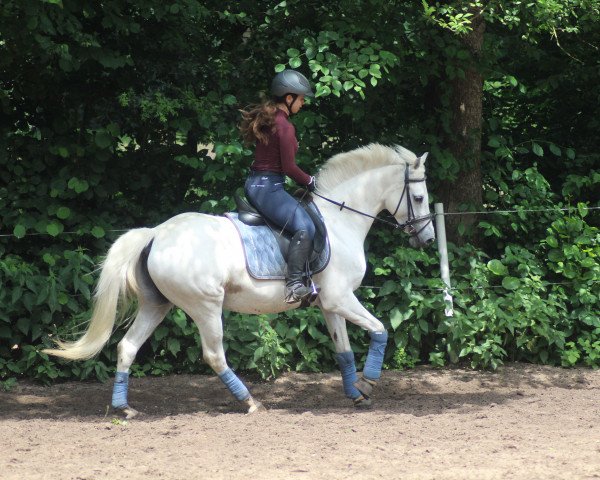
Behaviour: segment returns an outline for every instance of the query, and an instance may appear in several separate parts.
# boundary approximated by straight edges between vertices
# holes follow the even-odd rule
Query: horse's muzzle
[[[414,219],[405,227],[405,232],[410,235],[409,244],[414,248],[421,248],[432,244],[435,240],[435,231],[431,220],[432,216],[428,215],[420,218]]]
[[[435,231],[431,222],[426,223],[420,230],[413,230],[409,240],[409,244],[414,248],[420,248],[428,246],[435,242]]]

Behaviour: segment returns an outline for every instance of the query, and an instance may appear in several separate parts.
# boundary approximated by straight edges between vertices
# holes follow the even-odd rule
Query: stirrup
[[[303,298],[300,306],[301,308],[305,308],[311,306],[312,303],[314,303],[318,296],[321,290],[319,286],[318,288],[311,278],[310,282],[311,282],[310,286],[311,290],[310,294],[309,294]]]
[[[300,282],[296,282],[285,286],[285,302],[289,304],[297,303],[302,301],[313,294],[313,290],[307,287]]]

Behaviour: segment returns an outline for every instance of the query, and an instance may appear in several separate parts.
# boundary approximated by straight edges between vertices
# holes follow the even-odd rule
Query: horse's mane
[[[323,166],[318,174],[317,184],[320,189],[327,191],[365,171],[382,167],[394,165],[414,165],[417,158],[414,153],[400,146],[395,146],[391,147],[374,143],[348,152],[338,154],[330,158]]]

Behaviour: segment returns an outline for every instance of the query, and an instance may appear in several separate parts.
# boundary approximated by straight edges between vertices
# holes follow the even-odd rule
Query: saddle
[[[245,197],[236,192],[234,196],[237,212],[229,212],[224,215],[233,222],[241,238],[245,250],[247,270],[251,276],[257,279],[285,279],[287,269],[287,256],[292,235],[268,221],[253,207]],[[312,254],[310,255],[305,274],[307,278],[321,271],[327,266],[330,256],[329,242],[326,227],[319,210],[310,197],[302,191],[303,198],[298,198],[300,205],[306,211],[313,221],[316,229]]]

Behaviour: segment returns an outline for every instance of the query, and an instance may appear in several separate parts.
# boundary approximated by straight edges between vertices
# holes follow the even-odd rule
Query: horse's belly
[[[294,308],[294,305],[289,305],[284,302],[284,281],[260,280],[256,280],[250,277],[244,267],[243,272],[241,272],[234,283],[226,286],[223,308],[230,311],[242,313],[255,314],[277,313]]]

